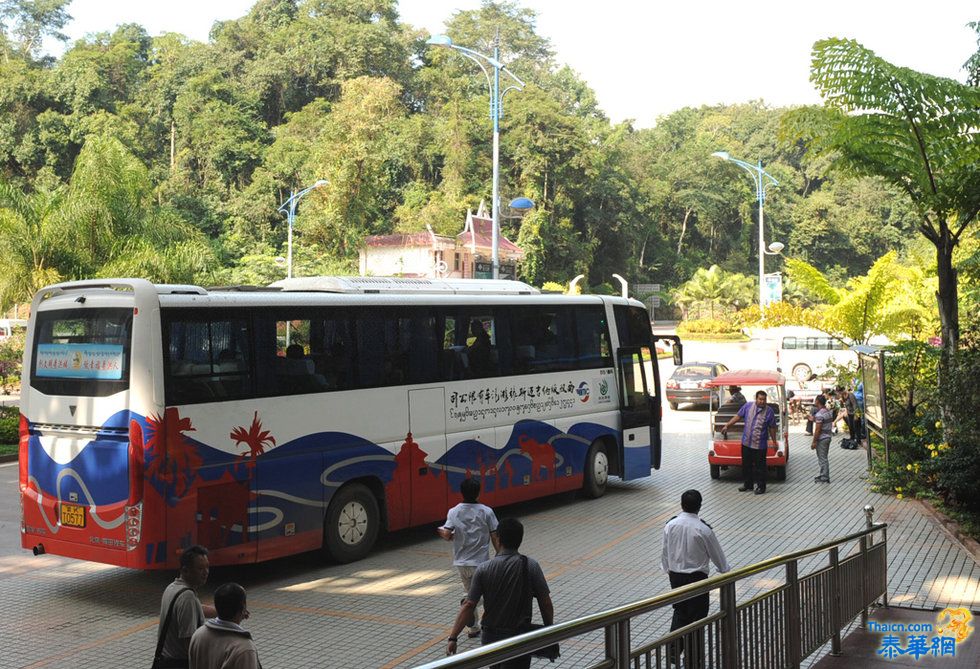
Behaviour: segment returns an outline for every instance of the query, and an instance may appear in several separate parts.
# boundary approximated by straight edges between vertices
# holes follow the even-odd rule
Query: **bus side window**
[[[610,349],[608,330],[606,323],[604,309],[600,306],[580,306],[575,308],[576,353],[578,368],[608,367],[613,365]]]
[[[168,376],[165,383],[168,402],[181,404],[247,397],[253,392],[249,361],[250,337],[247,320],[237,318],[204,320],[196,313],[192,318],[181,319],[178,315],[170,320],[167,330]]]

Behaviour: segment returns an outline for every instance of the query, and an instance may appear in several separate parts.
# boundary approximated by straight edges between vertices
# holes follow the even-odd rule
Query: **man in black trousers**
[[[662,569],[668,573],[671,587],[678,588],[708,578],[709,562],[713,562],[720,573],[728,572],[730,568],[713,528],[698,516],[702,503],[702,497],[699,491],[692,489],[684,492],[681,498],[682,513],[668,521],[664,529],[662,555]],[[673,605],[672,632],[706,617],[709,610],[709,593],[704,593]],[[694,658],[688,657],[688,666],[700,666],[700,659],[703,655],[702,633],[695,636]],[[671,654],[671,662],[678,663],[680,652]]]

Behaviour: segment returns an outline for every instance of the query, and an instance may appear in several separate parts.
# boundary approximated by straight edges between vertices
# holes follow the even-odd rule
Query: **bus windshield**
[[[62,395],[99,397],[111,395],[128,389],[132,317],[132,308],[94,308],[96,309],[43,311],[37,314],[32,361],[31,383],[34,388],[48,395]]]

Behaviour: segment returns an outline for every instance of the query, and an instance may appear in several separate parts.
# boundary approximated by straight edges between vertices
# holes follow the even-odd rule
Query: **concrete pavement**
[[[766,496],[739,493],[734,471],[713,482],[707,466],[707,416],[705,411],[665,409],[666,442],[663,467],[646,480],[612,484],[606,496],[593,502],[566,495],[499,510],[501,516],[519,516],[528,528],[523,551],[541,561],[553,592],[557,620],[566,620],[670,589],[659,567],[662,525],[678,511],[681,491],[697,486],[706,498],[702,516],[713,525],[733,566],[744,565],[841,536],[863,527],[863,505],[875,505],[877,519],[889,522],[889,603],[926,609],[960,606],[980,609],[980,567],[970,554],[928,517],[919,504],[869,492],[864,476],[865,452],[831,450],[832,485],[813,484],[817,461],[803,434],[793,433],[787,481],[769,483]],[[462,591],[451,565],[450,550],[430,526],[393,535],[368,559],[349,565],[323,565],[315,553],[247,567],[213,569],[204,593],[206,600],[219,583],[234,580],[248,588],[251,617],[245,626],[252,631],[264,667],[409,667],[440,656]],[[49,556],[34,557],[19,548],[19,517],[15,463],[0,468],[0,667],[131,667],[134,663],[148,666],[154,648],[160,592],[174,574],[136,572]],[[601,637],[597,634],[563,644],[563,658],[554,667],[578,667],[599,657]],[[633,631],[636,642],[655,637],[669,626],[669,610],[637,620]],[[771,571],[739,587],[740,602],[781,580],[783,574]],[[802,564],[801,573],[808,573],[816,564]],[[461,651],[477,642],[462,641]]]

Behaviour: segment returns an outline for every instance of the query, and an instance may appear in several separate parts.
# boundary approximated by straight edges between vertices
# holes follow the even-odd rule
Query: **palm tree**
[[[701,317],[701,309],[706,305],[709,310],[710,317],[714,319],[716,307],[724,310],[746,306],[754,299],[754,282],[751,278],[741,274],[727,272],[715,264],[708,269],[698,269],[690,280],[681,285],[674,293],[674,301],[685,310],[685,318],[693,306],[698,307],[698,317]]]
[[[53,191],[22,192],[10,184],[0,182],[0,262],[5,270],[0,278],[0,310],[18,302],[28,301],[39,288],[61,280],[105,276],[135,276],[159,282],[188,283],[210,275],[216,265],[214,252],[204,234],[171,211],[154,205],[150,180],[145,167],[120,141],[108,136],[89,136],[76,161],[70,184]]]
[[[0,276],[0,309],[5,309],[14,304],[28,302],[41,287],[61,280],[62,276],[60,269],[71,254],[63,228],[61,214],[65,198],[65,189],[50,191],[38,191],[27,195],[8,183],[0,183],[0,267],[4,268]]]

